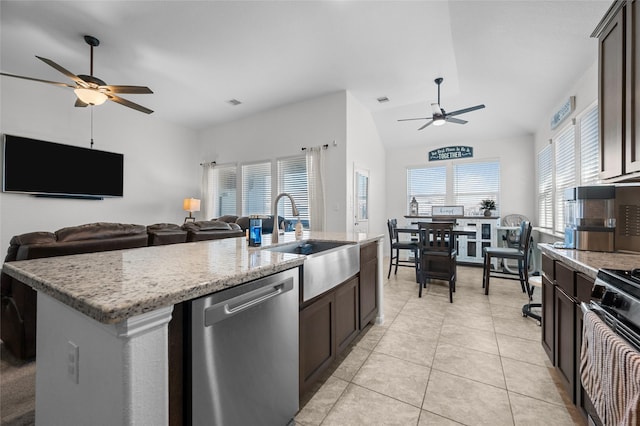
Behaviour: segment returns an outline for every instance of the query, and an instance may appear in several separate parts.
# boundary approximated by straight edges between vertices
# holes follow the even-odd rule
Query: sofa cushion
[[[229,225],[231,229],[236,231],[240,230],[240,231],[242,230],[240,226],[238,224],[234,223],[229,223]]]
[[[230,223],[235,223],[238,218],[238,216],[234,215],[225,215],[213,220]]]
[[[55,233],[57,237],[58,242],[65,242],[100,239],[107,239],[137,235],[142,233],[146,233],[146,227],[143,225],[116,223],[101,222],[93,223],[70,227],[60,229]]]
[[[10,246],[5,258],[5,262],[17,260],[17,251],[21,245],[43,244],[56,243],[56,235],[50,232],[32,232],[14,236],[10,239]]]
[[[202,231],[217,231],[215,230],[225,231],[232,230],[229,224],[225,222],[217,221],[197,221],[193,222],[187,223],[182,226],[182,229],[189,231],[195,232]]]
[[[182,229],[179,225],[171,223],[156,223],[158,224],[148,225],[147,227],[147,231],[150,232],[177,231],[181,231]]]

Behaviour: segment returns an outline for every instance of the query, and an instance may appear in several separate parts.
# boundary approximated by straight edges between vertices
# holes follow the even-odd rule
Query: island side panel
[[[383,261],[384,257],[383,250],[384,240],[381,238],[377,240],[378,248],[378,259],[377,266],[378,264],[377,295],[377,302],[378,312],[375,323],[378,325],[384,324],[384,282]]]
[[[168,337],[167,324],[171,317],[172,306],[136,316],[114,325],[102,324],[38,291],[36,399],[36,425],[63,424],[84,424],[88,421],[95,425],[119,424],[123,425],[146,424],[164,425],[168,423],[168,360],[167,347]]]

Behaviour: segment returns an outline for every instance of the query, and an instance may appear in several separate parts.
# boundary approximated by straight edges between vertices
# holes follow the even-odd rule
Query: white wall
[[[346,92],[342,91],[274,109],[246,118],[207,129],[200,135],[201,147],[201,161],[215,161],[220,164],[249,162],[261,160],[270,160],[301,154],[301,147],[312,147],[328,144],[325,163],[326,169],[326,217],[327,231],[345,231],[346,227],[346,144],[347,133],[346,128]]]
[[[535,133],[535,152],[536,154],[545,147],[558,131],[562,130],[570,121],[582,112],[596,101],[598,97],[598,65],[597,60],[578,79],[573,86],[569,88],[564,92],[559,94],[554,104],[549,106],[549,115],[539,125]],[[567,118],[555,129],[551,131],[550,122],[552,116],[562,104],[566,101],[569,96],[576,96],[576,104],[575,109],[571,115]]]
[[[22,194],[0,193],[0,250],[5,253],[12,235],[35,231],[54,231],[62,227],[101,221],[146,224],[161,222],[182,224],[185,213],[182,209],[182,198],[200,193],[200,165],[195,132],[154,118],[153,114],[148,115],[111,102],[94,108],[94,148],[124,154],[124,197],[98,201],[38,198]],[[74,108],[74,93],[70,90],[38,83],[2,77],[0,96],[0,132],[89,148],[90,136],[90,108]],[[131,96],[131,100],[144,104],[144,99]]]
[[[354,168],[369,171],[369,220],[367,233],[384,234],[386,230],[385,208],[386,204],[386,183],[385,150],[382,144],[370,112],[355,98],[347,92],[347,151],[346,160],[347,170],[346,174],[347,178],[347,202],[346,229],[348,233],[354,230],[355,207],[354,202]]]
[[[427,145],[408,148],[400,148],[388,151],[386,165],[387,169],[386,212],[387,218],[397,218],[400,224],[405,220],[403,216],[407,214],[408,206],[406,198],[407,188],[407,176],[406,171],[408,167],[422,167],[469,161],[484,161],[499,160],[500,164],[501,182],[500,216],[505,216],[509,214],[522,214],[533,220],[535,211],[534,205],[535,173],[535,157],[533,151],[533,135],[492,141],[460,141],[459,145],[470,146],[474,148],[474,155],[473,159],[440,161],[428,163],[428,151],[443,147],[439,145]]]

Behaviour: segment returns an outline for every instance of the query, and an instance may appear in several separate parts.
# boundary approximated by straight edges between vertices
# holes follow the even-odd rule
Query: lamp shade
[[[195,212],[200,211],[200,201],[199,199],[191,198],[185,198],[183,202],[183,210],[190,212]]]
[[[74,91],[77,97],[83,102],[90,105],[100,105],[104,103],[107,99],[107,95],[103,93],[96,89],[82,88],[75,88]]]

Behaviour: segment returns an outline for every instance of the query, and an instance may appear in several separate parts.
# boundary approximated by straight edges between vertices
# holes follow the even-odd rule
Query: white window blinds
[[[553,142],[555,149],[555,204],[556,208],[555,215],[555,232],[564,232],[565,221],[564,216],[564,190],[571,187],[575,186],[576,182],[575,147],[575,131],[573,125],[569,125],[558,134]]]
[[[235,215],[237,210],[236,199],[236,172],[237,168],[235,164],[233,165],[229,165],[215,166],[213,170],[214,190],[215,215],[218,217],[225,215]]]
[[[305,155],[296,157],[281,159],[277,161],[278,177],[278,193],[288,193],[293,197],[300,214],[300,220],[307,229],[309,226],[309,205],[307,172],[306,159]],[[293,220],[294,218],[290,201],[285,196],[278,202],[278,214],[288,219]]]
[[[538,215],[539,227],[549,229],[553,229],[553,193],[552,170],[552,146],[549,145],[539,152],[537,160],[538,164]]]
[[[261,163],[249,164],[242,165],[242,216],[246,216],[258,214],[263,215],[267,215],[271,214],[271,162],[265,162]]]
[[[482,162],[455,164],[453,169],[454,173],[454,205],[460,205],[465,207],[465,213],[478,210],[482,200],[489,199],[496,201],[496,209],[499,213],[500,205],[499,206],[500,183],[500,163],[496,161],[494,162]]]
[[[580,159],[580,183],[583,185],[599,183],[599,139],[598,116],[598,107],[596,104],[581,117],[579,124],[580,147],[579,151]]]
[[[446,166],[439,167],[419,168],[412,168],[407,170],[407,198],[405,206],[408,214],[409,203],[414,196],[419,205],[419,215],[431,215],[432,211],[432,205],[444,205],[446,198]]]

